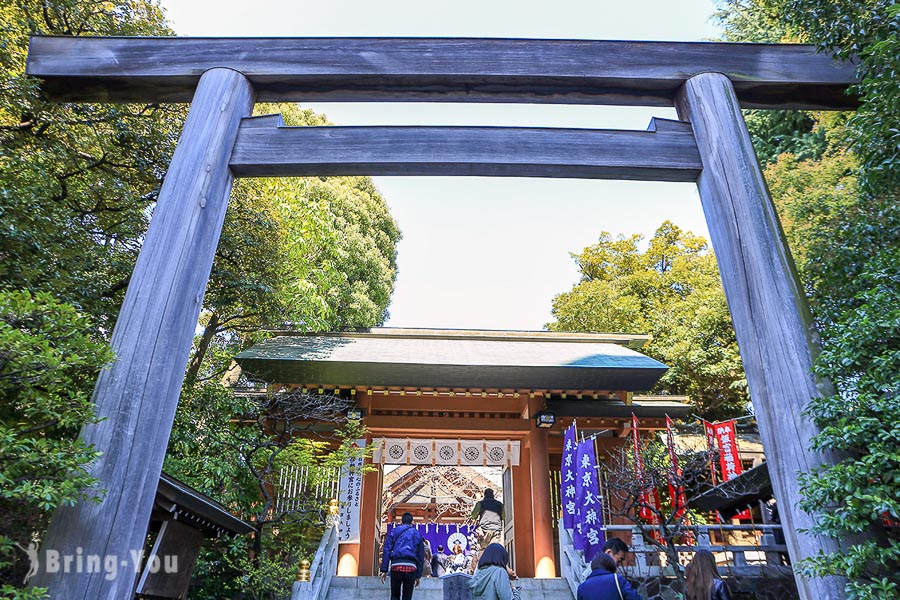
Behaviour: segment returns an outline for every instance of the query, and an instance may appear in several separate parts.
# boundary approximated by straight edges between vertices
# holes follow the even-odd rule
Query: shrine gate
[[[105,453],[90,471],[108,491],[102,502],[59,508],[44,543],[60,552],[126,556],[143,542],[193,336],[234,177],[353,174],[376,175],[457,175],[631,179],[697,182],[737,336],[792,559],[797,560],[840,549],[835,541],[800,532],[813,526],[812,517],[799,509],[798,475],[837,458],[810,450],[816,427],[801,413],[811,397],[831,393],[832,386],[811,374],[817,344],[803,293],[739,109],[854,109],[858,102],[845,91],[854,82],[853,65],[839,65],[810,46],[790,45],[494,39],[271,38],[249,39],[32,37],[26,73],[43,79],[43,90],[54,100],[73,102],[192,102],[111,340],[118,360],[100,375],[94,395],[101,422],[85,427],[83,439]],[[681,121],[655,120],[647,132],[540,128],[431,127],[281,127],[279,117],[249,118],[256,101],[440,101],[615,104],[676,107]],[[105,580],[103,573],[40,574],[34,583],[65,599],[129,598],[135,584],[130,576]],[[806,579],[796,576],[801,598],[839,597],[844,584],[838,578]]]
[[[627,441],[634,414],[640,418],[643,430],[665,429],[664,416],[685,417],[692,410],[683,397],[634,397],[634,393],[651,389],[668,367],[636,351],[650,340],[644,335],[380,328],[358,333],[306,334],[279,334],[237,355],[237,362],[251,378],[278,383],[271,391],[301,388],[352,399],[367,429],[367,447],[377,442],[373,464],[493,466],[505,469],[506,544],[520,577],[557,577],[554,546],[554,522],[560,517],[551,510],[551,470],[561,463],[563,432],[577,417],[579,430],[588,435],[599,432],[598,446],[608,450]],[[382,528],[381,469],[364,475],[358,541],[342,544],[338,570],[339,575],[377,575],[377,543]],[[428,522],[424,513],[416,523]]]

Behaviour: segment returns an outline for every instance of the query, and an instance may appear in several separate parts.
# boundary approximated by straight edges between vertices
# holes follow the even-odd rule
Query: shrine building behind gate
[[[580,433],[596,436],[600,457],[630,436],[632,413],[639,418],[642,430],[664,429],[664,416],[681,417],[691,412],[683,398],[638,396],[653,388],[668,367],[638,352],[650,340],[646,335],[377,328],[360,332],[313,334],[281,333],[238,355],[238,363],[250,377],[273,383],[275,389],[304,388],[353,399],[368,430],[366,444],[375,448],[372,462],[377,468],[362,478],[358,542],[340,544],[339,575],[371,575],[377,573],[378,550],[383,529],[382,508],[383,464],[402,464],[474,466],[493,465],[503,469],[503,499],[507,516],[505,541],[517,573],[523,577],[557,577],[558,552],[555,531],[558,514],[558,476],[562,447],[562,434],[575,418]]]

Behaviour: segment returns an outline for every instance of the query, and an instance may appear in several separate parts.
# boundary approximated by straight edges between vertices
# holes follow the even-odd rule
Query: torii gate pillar
[[[104,451],[91,468],[91,475],[110,487],[100,503],[85,502],[58,508],[41,547],[59,552],[59,556],[100,556],[102,561],[115,560],[114,571],[103,568],[88,573],[88,569],[41,569],[32,584],[50,589],[51,597],[69,600],[123,599],[132,597],[142,549],[184,377],[196,325],[228,203],[233,180],[228,162],[241,119],[251,113],[255,97],[251,83],[239,72],[224,67],[207,70],[199,81],[184,128],[171,162],[111,340],[117,360],[100,375],[94,394],[99,423],[86,426],[81,433],[85,442]]]
[[[721,73],[705,73],[689,78],[677,95],[676,106],[680,119],[691,122],[704,167],[697,183],[746,374],[776,496],[785,507],[798,507],[801,499],[798,476],[825,463],[834,464],[838,458],[812,450],[811,439],[819,429],[802,414],[811,398],[834,393],[831,384],[816,377],[811,368],[819,349],[805,297],[778,218],[761,171],[730,79]],[[833,539],[798,532],[815,524],[809,513],[791,508],[780,512],[790,556],[803,557],[838,551],[839,546]],[[844,597],[844,581],[837,577],[808,579],[794,573],[801,599]]]

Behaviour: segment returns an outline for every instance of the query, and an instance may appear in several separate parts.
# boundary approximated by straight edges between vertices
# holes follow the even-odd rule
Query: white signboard
[[[364,458],[360,456],[351,460],[341,469],[340,492],[339,497],[340,505],[338,539],[339,543],[360,543],[360,511],[362,495],[363,469]],[[358,439],[354,444],[361,449],[365,447],[365,439]]]

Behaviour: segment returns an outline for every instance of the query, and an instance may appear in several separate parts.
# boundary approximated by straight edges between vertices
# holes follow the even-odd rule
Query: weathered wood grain
[[[81,437],[103,453],[90,472],[108,492],[99,504],[87,502],[58,509],[41,547],[74,556],[78,553],[118,557],[116,577],[107,578],[107,573],[39,572],[34,584],[49,587],[51,597],[69,600],[124,599],[132,597],[136,578],[131,552],[142,550],[192,341],[233,181],[227,162],[241,119],[250,113],[254,100],[251,84],[239,73],[228,69],[212,69],[201,77],[184,129],[169,168],[112,337],[117,360],[99,376],[94,395],[101,423],[85,426]]]
[[[702,74],[690,79],[679,94],[676,105],[680,118],[692,122],[703,164],[698,186],[737,338],[781,516],[789,552],[794,563],[822,552],[838,551],[838,545],[831,540],[798,531],[812,527],[811,517],[799,508],[800,495],[797,474],[835,460],[834,456],[813,451],[811,440],[818,430],[802,412],[812,397],[833,393],[830,383],[813,376],[811,368],[819,349],[809,311],[784,235],[761,172],[731,82],[722,74]],[[802,599],[843,598],[843,584],[839,578],[805,580],[794,572]]]
[[[264,127],[255,119],[245,119],[237,137],[230,164],[236,177],[352,175],[431,175],[581,178],[662,181],[696,181],[701,165],[690,124],[654,120],[649,131],[481,127]]]
[[[689,78],[701,72],[721,72],[731,78],[743,107],[844,109],[856,107],[856,99],[843,93],[854,80],[852,65],[837,64],[811,46],[688,42],[416,38],[149,38],[36,37],[31,39],[27,73],[44,79],[44,90],[55,99],[81,101],[188,101],[201,74],[211,67],[230,67],[243,73],[253,84],[261,101],[430,101],[567,103],[671,106],[676,90]]]

